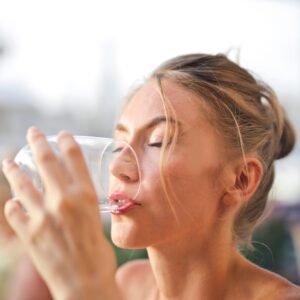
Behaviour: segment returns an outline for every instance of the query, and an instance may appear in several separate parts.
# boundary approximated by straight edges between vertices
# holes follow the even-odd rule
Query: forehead
[[[120,122],[121,123],[128,127],[139,127],[156,117],[165,115],[164,107],[158,85],[153,79],[143,85],[134,95],[129,101],[121,115]],[[200,97],[187,90],[178,84],[169,80],[164,80],[162,83],[163,91],[165,96],[171,104],[176,114],[176,116],[181,123],[193,126],[199,123],[201,112]]]

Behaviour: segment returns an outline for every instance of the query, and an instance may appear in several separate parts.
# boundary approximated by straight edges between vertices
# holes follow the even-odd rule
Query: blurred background
[[[157,0],[147,1],[129,0],[125,1],[77,0],[0,0],[0,158],[11,156],[25,143],[25,132],[30,125],[40,126],[47,134],[55,134],[63,128],[80,135],[111,136],[115,118],[128,91],[136,83],[142,80],[160,63],[171,57],[192,52],[215,53],[228,53],[230,57],[271,85],[275,90],[300,135],[300,2],[296,0],[269,0],[185,1]],[[277,174],[266,219],[255,234],[255,251],[246,255],[255,262],[284,276],[295,283],[300,283],[300,146],[298,142],[292,155],[276,164]],[[1,220],[0,273],[10,265],[5,253],[7,242],[12,235],[5,222]],[[128,251],[116,249],[119,264],[129,259],[145,255],[144,251]],[[1,206],[10,195],[4,180],[1,176]],[[106,228],[109,233],[109,220]]]

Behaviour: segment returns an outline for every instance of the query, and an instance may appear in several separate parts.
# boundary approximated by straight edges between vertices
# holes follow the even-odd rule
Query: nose
[[[131,149],[128,146],[123,148],[120,151],[115,153],[114,157],[111,162],[109,167],[111,174],[120,180],[124,182],[131,183],[137,182],[139,179],[139,169],[137,159]]]

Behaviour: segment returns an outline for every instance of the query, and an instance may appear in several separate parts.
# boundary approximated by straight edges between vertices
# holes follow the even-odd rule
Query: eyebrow
[[[158,124],[164,123],[168,121],[173,124],[176,124],[180,126],[178,127],[181,127],[181,123],[173,118],[172,117],[166,118],[166,116],[159,116],[152,119],[152,120],[144,125],[140,128],[137,130],[140,131],[148,130],[154,127],[160,125]],[[116,126],[115,131],[128,133],[129,132],[128,128],[124,125],[120,123],[119,122]]]

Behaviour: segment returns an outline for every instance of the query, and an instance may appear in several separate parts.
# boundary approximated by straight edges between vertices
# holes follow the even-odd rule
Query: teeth
[[[120,204],[125,204],[126,202],[126,200],[122,199],[117,199],[117,202]]]

